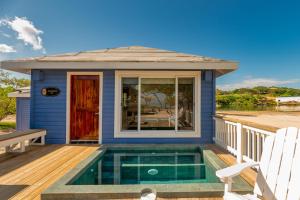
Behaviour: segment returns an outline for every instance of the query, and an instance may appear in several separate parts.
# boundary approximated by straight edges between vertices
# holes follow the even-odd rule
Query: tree
[[[16,99],[14,98],[10,98],[6,95],[9,95],[7,94],[14,91],[14,88],[10,86],[11,87],[0,87],[0,121],[8,115],[17,113],[16,112]]]
[[[30,80],[22,78],[20,78],[12,77],[8,72],[4,72],[2,69],[0,72],[0,121],[8,115],[17,113],[16,112],[16,99],[14,98],[10,98],[8,97],[8,93],[15,91],[17,88],[26,87],[30,85]]]
[[[2,70],[0,72],[0,86],[3,87],[11,87],[15,89],[25,87],[30,86],[30,81],[29,79],[21,78],[12,77],[9,73]]]
[[[300,89],[283,87],[272,87],[258,86],[253,88],[241,88],[228,91],[216,90],[216,102],[219,109],[245,110],[268,109],[276,107],[275,97],[286,96],[300,96]]]

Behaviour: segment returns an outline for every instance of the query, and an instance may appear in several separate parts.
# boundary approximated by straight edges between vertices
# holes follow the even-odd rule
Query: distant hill
[[[223,95],[226,94],[244,94],[261,95],[265,95],[275,97],[279,97],[279,96],[283,97],[292,96],[300,96],[300,89],[284,87],[271,87],[257,86],[259,87],[249,88],[242,88],[236,89],[229,91],[223,91],[219,89],[217,89],[217,94]]]
[[[231,91],[224,91],[217,89],[216,93],[216,97],[217,109],[243,110],[259,110],[270,109],[274,108],[276,104],[275,99],[277,97],[300,96],[300,89],[291,88],[285,87],[269,87],[260,86],[252,88],[243,88],[235,89]]]

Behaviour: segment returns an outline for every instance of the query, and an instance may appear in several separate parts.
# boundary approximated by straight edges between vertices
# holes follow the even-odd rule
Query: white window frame
[[[115,88],[114,127],[114,138],[190,138],[201,137],[201,87],[201,71],[131,71],[115,70]],[[178,78],[194,78],[194,94],[195,98],[194,107],[194,130],[140,130],[140,116],[138,116],[138,130],[136,131],[129,130],[127,131],[121,130],[121,112],[122,82],[121,80],[125,77],[135,77],[139,78],[139,84],[141,78],[176,78],[177,82]],[[175,126],[177,127],[177,96],[178,91],[176,86],[175,93],[176,97],[176,102],[175,109],[176,115]],[[140,113],[140,102],[138,102],[138,113]],[[139,96],[138,101],[140,101],[140,87],[137,95]]]

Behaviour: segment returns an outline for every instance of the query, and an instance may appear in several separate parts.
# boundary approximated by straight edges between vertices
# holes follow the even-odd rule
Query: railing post
[[[242,153],[243,155],[242,148],[242,125],[241,123],[237,123],[237,128],[236,126],[237,130],[237,163],[242,163],[242,155],[243,157]]]

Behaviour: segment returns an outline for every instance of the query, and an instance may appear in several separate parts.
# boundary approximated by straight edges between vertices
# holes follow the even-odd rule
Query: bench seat
[[[46,130],[40,129],[28,129],[30,130],[20,131],[16,131],[11,133],[5,134],[0,135],[0,147],[5,147],[7,152],[11,146],[12,145],[20,144],[20,151],[18,152],[24,152],[25,150],[25,141],[29,141],[29,143],[34,143],[39,138],[41,138],[40,143],[37,143],[42,145],[45,144],[45,140]]]

